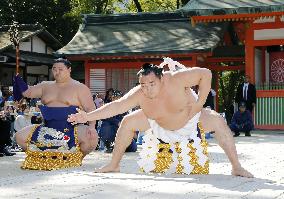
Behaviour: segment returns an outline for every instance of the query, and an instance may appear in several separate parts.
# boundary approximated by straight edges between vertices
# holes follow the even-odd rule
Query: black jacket
[[[247,99],[246,101],[243,97],[243,89],[244,83],[243,83],[239,85],[237,90],[236,97],[235,99],[237,103],[240,103],[242,101],[247,102],[249,104],[256,103],[256,90],[254,85],[249,83],[247,93]]]

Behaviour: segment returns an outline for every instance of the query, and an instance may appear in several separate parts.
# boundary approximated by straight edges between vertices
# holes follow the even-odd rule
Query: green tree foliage
[[[190,0],[181,0],[181,5],[183,6],[187,4]]]
[[[177,0],[139,0],[135,0],[140,3],[141,7],[143,12],[157,12],[168,11],[172,11],[176,10],[177,4]],[[124,4],[126,9],[125,8],[125,12],[138,12],[137,3],[135,3],[135,1],[130,0],[132,1],[128,1],[128,3]]]
[[[137,12],[156,12],[169,11],[173,11],[183,6],[191,0],[130,0],[128,1],[123,1],[125,2],[129,2],[126,5],[128,11]]]
[[[81,14],[102,14],[123,13],[143,11],[144,12],[150,12],[173,11],[179,6],[185,5],[190,0],[1,0],[0,9],[0,25],[12,24],[13,19],[17,21],[21,24],[34,24],[38,22],[42,25],[54,36],[65,45],[70,41],[77,31],[79,26],[82,22]]]
[[[70,12],[68,14],[71,16],[80,18],[81,14],[88,14],[92,13],[95,14],[110,14],[114,13],[117,9],[116,7],[120,5],[117,4],[121,2],[118,0],[69,0],[72,8]]]
[[[142,6],[141,5],[139,1],[140,0],[133,0],[133,1],[135,5],[135,7],[136,7],[138,12],[143,12]]]
[[[235,96],[237,89],[238,85],[243,82],[244,71],[227,71],[223,72],[218,72],[219,78],[219,112],[225,112],[228,120],[229,123],[232,116],[232,106],[234,102]]]
[[[12,20],[16,20],[21,24],[32,24],[39,23],[46,28],[53,35],[60,41],[65,45],[71,39],[76,32],[78,25],[75,20],[65,15],[71,10],[70,0],[2,0],[0,6],[0,25],[7,25],[12,23]]]

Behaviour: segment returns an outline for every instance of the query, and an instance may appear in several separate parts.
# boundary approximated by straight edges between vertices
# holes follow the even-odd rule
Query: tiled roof
[[[210,15],[239,14],[250,14],[264,12],[280,12],[284,11],[284,0],[190,0],[185,6],[178,10],[187,15],[194,16],[206,16]]]
[[[22,24],[21,26],[20,24],[19,33],[20,41],[22,41],[31,37],[35,35],[39,36],[42,39],[52,48],[55,50],[56,50],[63,46],[62,45],[59,41],[52,36],[45,28],[38,24]],[[2,51],[12,46],[12,43],[11,43],[8,31],[10,27],[11,26],[6,25],[4,26],[0,26],[0,51]]]
[[[81,26],[74,38],[64,47],[57,51],[58,54],[75,55],[123,55],[146,54],[175,53],[181,53],[198,52],[211,51],[218,43],[223,36],[224,27],[227,25],[223,23],[217,24],[212,23],[208,25],[198,25],[192,28],[188,18],[184,17],[177,13],[141,13],[139,14],[131,14],[109,15],[105,16],[101,15],[85,15],[84,23]]]

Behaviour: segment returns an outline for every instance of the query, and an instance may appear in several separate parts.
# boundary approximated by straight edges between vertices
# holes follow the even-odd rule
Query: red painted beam
[[[255,125],[255,129],[268,130],[284,130],[284,125]]]
[[[252,41],[252,45],[257,46],[264,46],[279,45],[283,45],[284,43],[284,39],[273,39],[269,40],[256,40]]]
[[[283,28],[284,26],[284,22],[278,21],[277,20],[274,22],[258,23],[252,23],[251,26],[254,30],[269,29],[276,29]]]
[[[209,57],[205,60],[210,63],[211,62],[215,63],[218,62],[225,62],[240,61],[245,61],[245,58],[243,57]]]
[[[284,12],[266,12],[268,13],[263,13],[245,14],[232,14],[220,15],[202,16],[192,16],[191,19],[195,22],[193,23],[207,22],[211,22],[230,21],[252,21],[259,18],[264,17],[276,16],[281,17],[283,14],[284,16]]]
[[[284,90],[257,90],[256,95],[258,97],[263,97],[261,98],[266,97],[284,97]]]
[[[228,71],[237,70],[245,70],[245,66],[244,65],[230,66],[226,66],[214,65],[210,65],[205,67],[211,70],[218,71],[223,71],[230,70]]]

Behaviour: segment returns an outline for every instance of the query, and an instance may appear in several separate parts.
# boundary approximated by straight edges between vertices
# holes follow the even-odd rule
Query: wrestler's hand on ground
[[[248,171],[242,167],[238,167],[240,168],[233,168],[231,174],[235,176],[239,176],[243,177],[252,178],[254,177],[253,174],[252,174]]]
[[[98,173],[111,173],[109,172],[113,173],[116,172],[120,172],[120,168],[119,165],[112,165],[111,163],[109,164],[108,164],[102,167],[103,168],[95,169],[95,171],[93,172]]]
[[[88,114],[84,111],[77,108],[76,111],[77,109],[78,113],[69,115],[67,121],[71,123],[73,125],[77,124],[78,123],[84,123],[88,122],[87,115]]]

